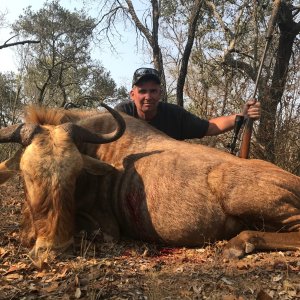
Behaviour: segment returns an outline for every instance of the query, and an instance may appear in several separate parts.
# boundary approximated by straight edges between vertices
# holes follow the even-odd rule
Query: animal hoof
[[[47,252],[48,251],[46,247],[38,247],[34,246],[30,252],[28,254],[29,258],[33,261],[34,261],[38,260],[41,256],[45,256],[45,255]]]
[[[245,251],[241,249],[230,247],[232,248],[228,247],[224,249],[223,254],[224,258],[231,259],[239,259],[244,257],[245,253]]]
[[[253,252],[255,248],[254,244],[247,242],[245,244],[245,253],[248,253],[246,254]]]

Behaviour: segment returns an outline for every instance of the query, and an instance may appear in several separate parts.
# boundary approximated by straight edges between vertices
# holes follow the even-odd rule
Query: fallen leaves
[[[0,259],[2,260],[5,256],[5,255],[9,253],[9,251],[4,248],[0,247]]]
[[[47,293],[51,293],[55,291],[57,291],[58,287],[59,287],[59,283],[55,282],[53,282],[48,285],[48,286],[41,288],[42,291]]]
[[[23,280],[24,276],[17,273],[11,273],[13,274],[9,274],[5,276],[4,275],[4,279],[8,281],[14,281],[15,283],[19,281]]]
[[[15,265],[11,265],[8,270],[4,273],[4,276],[11,273],[23,271],[22,270],[28,269],[28,265],[26,263],[20,262]]]
[[[35,264],[27,257],[28,249],[22,248],[19,242],[19,234],[18,230],[20,205],[15,205],[19,202],[20,191],[13,200],[14,195],[9,191],[10,198],[6,196],[1,200],[5,208],[0,213],[0,299],[61,299],[65,300],[78,299],[207,299],[234,300],[261,300],[278,299],[283,300],[300,299],[300,251],[289,252],[254,253],[239,261],[223,260],[221,255],[222,243],[199,249],[171,248],[166,248],[139,242],[124,241],[117,244],[111,243],[98,244],[82,251],[84,257],[73,256],[48,258],[43,259],[39,265]]]

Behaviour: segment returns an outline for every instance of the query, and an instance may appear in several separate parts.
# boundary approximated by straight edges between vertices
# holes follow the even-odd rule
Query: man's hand
[[[243,110],[243,116],[247,118],[248,117],[254,120],[256,120],[260,119],[261,113],[260,103],[253,99],[249,99],[245,104]]]
[[[236,114],[232,114],[234,115],[227,116],[223,116],[215,118],[209,120],[209,126],[206,135],[209,136],[217,135],[225,132],[234,128],[236,116]],[[244,106],[243,110],[241,114],[246,118],[248,117],[254,120],[258,120],[259,119],[261,115],[260,102],[256,102],[256,100],[252,99],[246,102]]]

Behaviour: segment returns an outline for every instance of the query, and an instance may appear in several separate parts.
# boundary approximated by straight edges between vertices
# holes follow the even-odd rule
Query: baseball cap
[[[138,83],[140,80],[145,79],[153,80],[159,84],[161,83],[158,71],[156,69],[150,68],[138,68],[134,73],[133,77],[132,86]]]

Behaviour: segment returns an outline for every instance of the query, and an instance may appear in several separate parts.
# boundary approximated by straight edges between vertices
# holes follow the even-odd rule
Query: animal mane
[[[99,111],[93,110],[88,110],[84,111],[80,110],[74,110],[70,111],[62,108],[50,108],[39,106],[28,106],[25,111],[25,122],[28,123],[43,125],[59,125],[68,122],[76,122],[81,119],[85,117],[89,117],[99,113]]]

